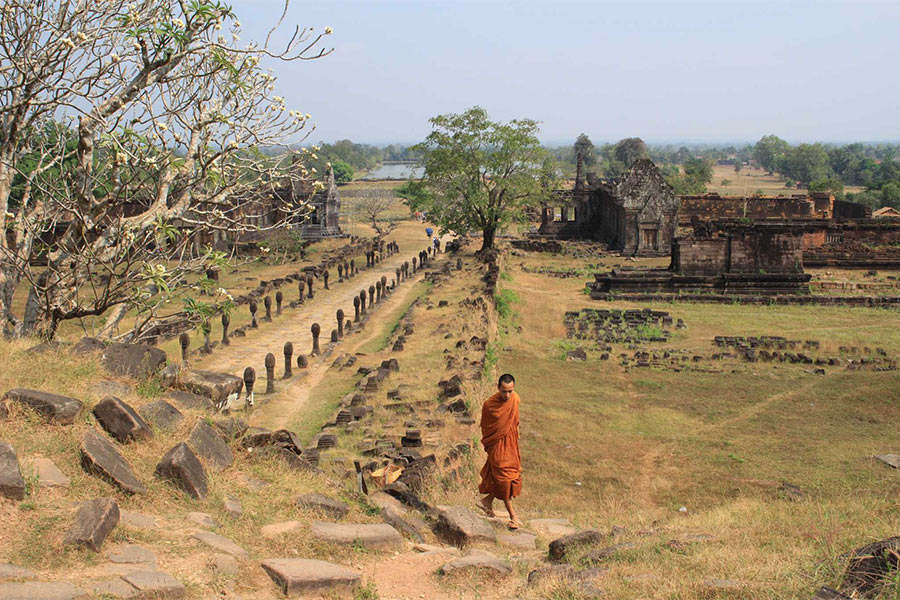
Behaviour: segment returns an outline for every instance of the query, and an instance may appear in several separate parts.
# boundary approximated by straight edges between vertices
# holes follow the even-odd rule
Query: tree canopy
[[[411,209],[425,211],[430,221],[438,225],[442,232],[453,231],[463,234],[478,230],[483,234],[482,251],[493,247],[496,233],[506,224],[524,218],[524,208],[538,206],[549,194],[555,183],[548,180],[548,154],[540,145],[537,137],[538,123],[529,119],[517,119],[506,123],[490,121],[484,108],[476,106],[461,113],[439,115],[429,120],[434,130],[416,148],[423,155],[424,175],[420,186],[411,185],[406,196]]]

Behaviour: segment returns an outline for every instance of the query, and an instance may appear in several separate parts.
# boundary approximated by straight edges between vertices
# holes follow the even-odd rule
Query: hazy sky
[[[289,107],[310,113],[317,126],[309,141],[332,141],[344,138],[370,143],[417,143],[430,131],[429,117],[481,104],[496,121],[528,116],[542,123],[541,139],[548,143],[570,143],[583,131],[596,143],[637,135],[648,141],[753,141],[771,132],[791,141],[900,140],[900,1],[786,1],[630,2],[533,0],[292,0],[285,23],[335,31],[323,41],[335,51],[324,59],[273,66]],[[243,24],[242,42],[262,38],[281,13],[282,0],[234,0],[233,6]]]

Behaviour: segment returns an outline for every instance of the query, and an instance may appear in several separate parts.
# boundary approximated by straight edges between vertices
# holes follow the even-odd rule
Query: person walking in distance
[[[522,487],[521,470],[521,459],[519,449],[519,410],[520,398],[514,390],[516,379],[509,373],[500,376],[498,383],[498,391],[483,403],[481,419],[482,443],[487,454],[487,459],[481,471],[480,493],[485,495],[477,504],[489,517],[494,517],[493,502],[497,498],[504,503],[510,519],[508,525],[510,529],[518,529],[520,524],[510,500],[520,495]]]

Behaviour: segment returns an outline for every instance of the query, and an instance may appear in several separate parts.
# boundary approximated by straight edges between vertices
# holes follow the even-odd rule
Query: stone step
[[[385,524],[364,524],[342,523],[314,522],[310,528],[312,537],[322,541],[345,545],[361,544],[364,548],[387,550],[395,550],[403,547],[403,538],[392,526]]]
[[[266,572],[288,597],[311,596],[333,594],[351,594],[360,584],[360,575],[354,571],[334,564],[319,560],[291,558],[273,558],[262,561],[262,567]]]
[[[193,534],[191,537],[200,541],[210,546],[215,549],[239,558],[244,558],[249,556],[248,552],[226,537],[207,531],[200,531]]]
[[[459,558],[453,560],[441,566],[438,570],[441,574],[448,575],[460,573],[486,572],[493,576],[506,576],[512,574],[512,568],[507,562],[491,554],[484,552],[478,552]]]
[[[4,600],[89,600],[90,594],[68,582],[27,582],[25,583],[0,583],[0,597]]]

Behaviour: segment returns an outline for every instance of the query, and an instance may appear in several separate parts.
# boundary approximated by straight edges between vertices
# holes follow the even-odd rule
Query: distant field
[[[730,166],[715,166],[712,182],[707,185],[707,190],[722,195],[747,195],[752,194],[757,190],[762,190],[764,195],[783,195],[788,196],[799,193],[804,193],[807,191],[794,188],[786,188],[782,179],[777,175],[768,175],[763,169],[744,167],[740,173],[735,173],[734,168]],[[859,192],[865,189],[859,186],[845,186],[845,192]],[[730,182],[726,185],[721,185],[724,179]]]

